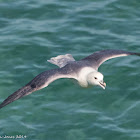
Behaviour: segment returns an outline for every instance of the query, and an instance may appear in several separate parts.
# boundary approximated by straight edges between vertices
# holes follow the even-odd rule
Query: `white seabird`
[[[117,57],[132,55],[136,55],[140,56],[140,53],[136,53],[119,50],[103,50],[94,53],[78,61],[75,61],[71,54],[61,55],[54,57],[49,60],[48,61],[60,67],[56,69],[53,69],[43,72],[40,74],[36,76],[36,77],[23,87],[16,91],[8,97],[0,104],[0,108],[1,108],[18,99],[22,97],[30,94],[33,92],[41,89],[48,86],[51,82],[60,78],[69,78],[76,79],[81,86],[84,87],[88,87],[88,85],[97,85],[105,89],[106,85],[106,84],[103,80],[103,75],[99,72],[98,71],[99,66],[104,62],[109,59],[111,59]]]

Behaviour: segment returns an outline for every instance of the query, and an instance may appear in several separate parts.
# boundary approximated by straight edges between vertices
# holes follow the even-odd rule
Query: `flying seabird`
[[[109,59],[110,59],[123,56],[134,55],[140,56],[140,53],[129,52],[121,50],[101,50],[103,51],[98,51],[78,61],[77,61],[73,58],[71,54],[61,55],[54,57],[47,61],[58,66],[59,68],[48,70],[36,76],[36,77],[23,87],[16,91],[8,97],[0,104],[0,108],[1,108],[18,99],[22,97],[30,94],[33,92],[41,89],[48,86],[51,83],[56,80],[60,78],[70,78],[75,79],[78,81],[79,85],[83,87],[87,87],[90,85],[97,85],[105,89],[106,85],[106,84],[103,80],[103,74],[102,74],[99,72],[98,71],[99,66],[104,62]]]

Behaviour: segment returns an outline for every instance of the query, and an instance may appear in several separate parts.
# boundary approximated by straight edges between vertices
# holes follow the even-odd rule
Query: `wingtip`
[[[4,100],[0,105],[0,109],[1,109],[10,103],[6,103]]]
[[[3,103],[0,104],[0,109],[1,109],[5,106],[7,105],[3,105]]]
[[[8,97],[7,99],[3,101],[0,105],[0,109],[1,109],[9,104],[13,102],[14,101],[6,100],[9,99]]]
[[[131,54],[134,55],[140,56],[140,53],[135,53]]]
[[[33,88],[32,90],[31,86],[25,86],[16,91],[5,99],[0,105],[0,109],[15,101],[16,100],[17,100],[33,92]]]

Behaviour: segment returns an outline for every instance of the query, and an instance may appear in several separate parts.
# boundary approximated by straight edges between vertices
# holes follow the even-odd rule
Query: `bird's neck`
[[[88,74],[95,71],[96,70],[90,67],[85,67],[81,69],[78,75],[78,82],[80,86],[84,87],[88,87]]]

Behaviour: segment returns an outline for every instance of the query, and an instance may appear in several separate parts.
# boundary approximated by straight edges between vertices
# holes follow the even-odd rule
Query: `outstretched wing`
[[[42,73],[37,76],[31,81],[26,85],[15,92],[8,97],[0,104],[0,108],[1,108],[18,99],[19,99],[24,96],[31,94],[33,92],[41,89],[48,86],[49,84],[55,80],[59,79],[60,78],[76,78],[73,76],[75,75],[71,73],[65,69],[60,69],[60,68],[58,69],[54,69],[46,71]]]
[[[84,58],[84,59],[81,60],[83,61],[87,61],[87,63],[88,63],[97,70],[98,70],[98,68],[101,64],[107,60],[118,57],[126,56],[131,55],[136,55],[140,56],[140,53],[126,52],[128,51],[118,50],[104,50],[96,52],[91,55],[88,55],[90,56]]]

